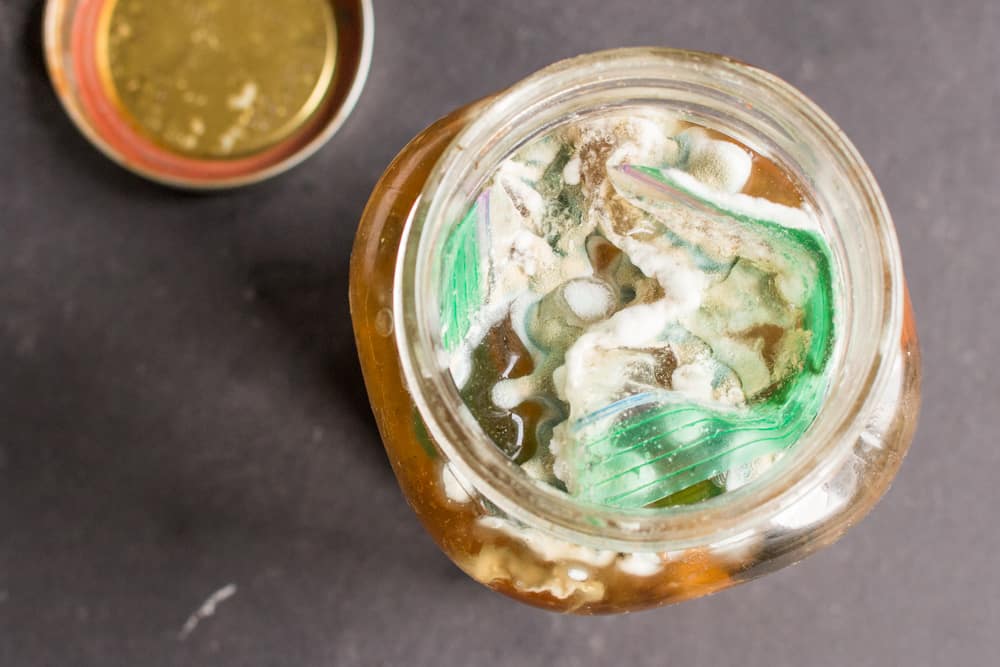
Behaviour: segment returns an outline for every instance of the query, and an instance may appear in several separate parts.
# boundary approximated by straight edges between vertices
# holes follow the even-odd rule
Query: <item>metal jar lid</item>
[[[197,190],[231,188],[258,182],[286,171],[317,151],[342,125],[360,96],[370,65],[373,40],[372,0],[72,0],[47,0],[44,27],[44,48],[49,75],[61,103],[80,130],[97,148],[130,171],[162,184]]]

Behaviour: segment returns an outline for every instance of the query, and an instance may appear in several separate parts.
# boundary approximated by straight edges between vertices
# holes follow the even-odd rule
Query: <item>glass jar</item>
[[[896,238],[888,210],[872,174],[842,132],[821,110],[788,84],[763,71],[718,55],[666,49],[626,49],[596,53],[558,63],[489,98],[456,110],[421,133],[404,148],[377,184],[361,221],[352,257],[350,300],[359,353],[372,407],[390,460],[406,498],[440,548],[467,574],[493,589],[538,607],[582,614],[626,612],[704,595],[793,563],[835,540],[866,514],[887,489],[914,434],[920,394],[919,351]],[[503,158],[528,141],[568,119],[637,105],[654,105],[732,137],[767,158],[799,182],[830,243],[839,279],[836,303],[838,331],[831,360],[831,389],[813,425],[781,459],[756,482],[699,503],[668,508],[628,510],[582,504],[556,489],[533,481],[492,443],[464,405],[441,355],[435,271],[444,236]]]

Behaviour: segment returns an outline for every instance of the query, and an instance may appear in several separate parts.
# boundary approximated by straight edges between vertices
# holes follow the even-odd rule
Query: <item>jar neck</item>
[[[666,49],[625,49],[596,53],[557,63],[502,92],[458,135],[439,160],[406,225],[397,264],[394,300],[397,344],[408,388],[429,430],[445,456],[485,498],[516,519],[580,543],[623,550],[638,547],[672,550],[738,534],[767,515],[778,513],[828,478],[842,465],[886,383],[901,333],[904,291],[899,253],[889,214],[875,180],[853,146],[824,113],[790,85],[765,72],[717,55]],[[830,393],[809,431],[758,482],[695,505],[653,510],[625,510],[581,504],[554,488],[535,482],[496,447],[462,401],[446,364],[438,319],[439,254],[446,234],[463,216],[502,160],[524,144],[573,118],[650,105],[732,136],[784,169],[805,188],[806,199],[831,245],[839,287],[835,295],[836,337],[830,365]]]

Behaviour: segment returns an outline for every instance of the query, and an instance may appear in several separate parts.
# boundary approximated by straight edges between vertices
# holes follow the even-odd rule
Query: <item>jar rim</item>
[[[553,64],[500,93],[457,135],[438,160],[405,225],[397,261],[393,300],[396,342],[407,387],[428,430],[448,461],[484,498],[515,519],[577,542],[609,547],[669,550],[724,540],[743,531],[762,516],[779,514],[842,467],[887,381],[902,329],[904,292],[901,261],[891,218],[875,179],[853,145],[831,119],[801,92],[772,74],[724,56],[694,51],[660,48],[628,48],[592,53]],[[570,100],[601,104],[642,91],[655,94],[661,87],[673,102],[710,112],[731,113],[752,130],[761,132],[753,123],[767,125],[770,140],[801,143],[823,173],[813,187],[828,189],[826,205],[851,211],[850,222],[861,243],[840,250],[860,256],[843,258],[838,271],[849,289],[857,290],[864,304],[840,300],[850,314],[847,321],[838,323],[830,389],[818,417],[764,483],[755,483],[698,504],[657,509],[625,509],[585,504],[550,486],[536,482],[506,456],[483,431],[461,399],[443,358],[430,254],[467,205],[478,177],[480,186],[499,155],[509,154],[509,146],[542,133]],[[832,221],[844,224],[845,212]]]

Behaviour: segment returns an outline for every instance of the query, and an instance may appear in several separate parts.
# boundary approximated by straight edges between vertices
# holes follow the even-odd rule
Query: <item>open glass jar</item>
[[[871,509],[890,484],[913,435],[919,404],[919,354],[895,233],[881,192],[861,158],[836,125],[800,92],[768,73],[720,56],[667,49],[624,49],[597,53],[557,63],[491,98],[461,108],[429,127],[404,148],[377,184],[361,221],[352,257],[350,299],[357,344],[372,406],[390,460],[406,498],[442,550],[470,576],[499,592],[543,608],[586,614],[633,611],[707,594],[797,561],[833,541]],[[833,297],[837,331],[830,353],[830,384],[816,418],[780,460],[753,482],[712,498],[664,507],[623,508],[583,502],[554,487],[537,482],[498,448],[463,402],[444,353],[440,315],[441,256],[447,237],[501,162],[528,142],[570,120],[639,108],[663,108],[692,124],[729,136],[795,181],[828,240],[837,279]]]

